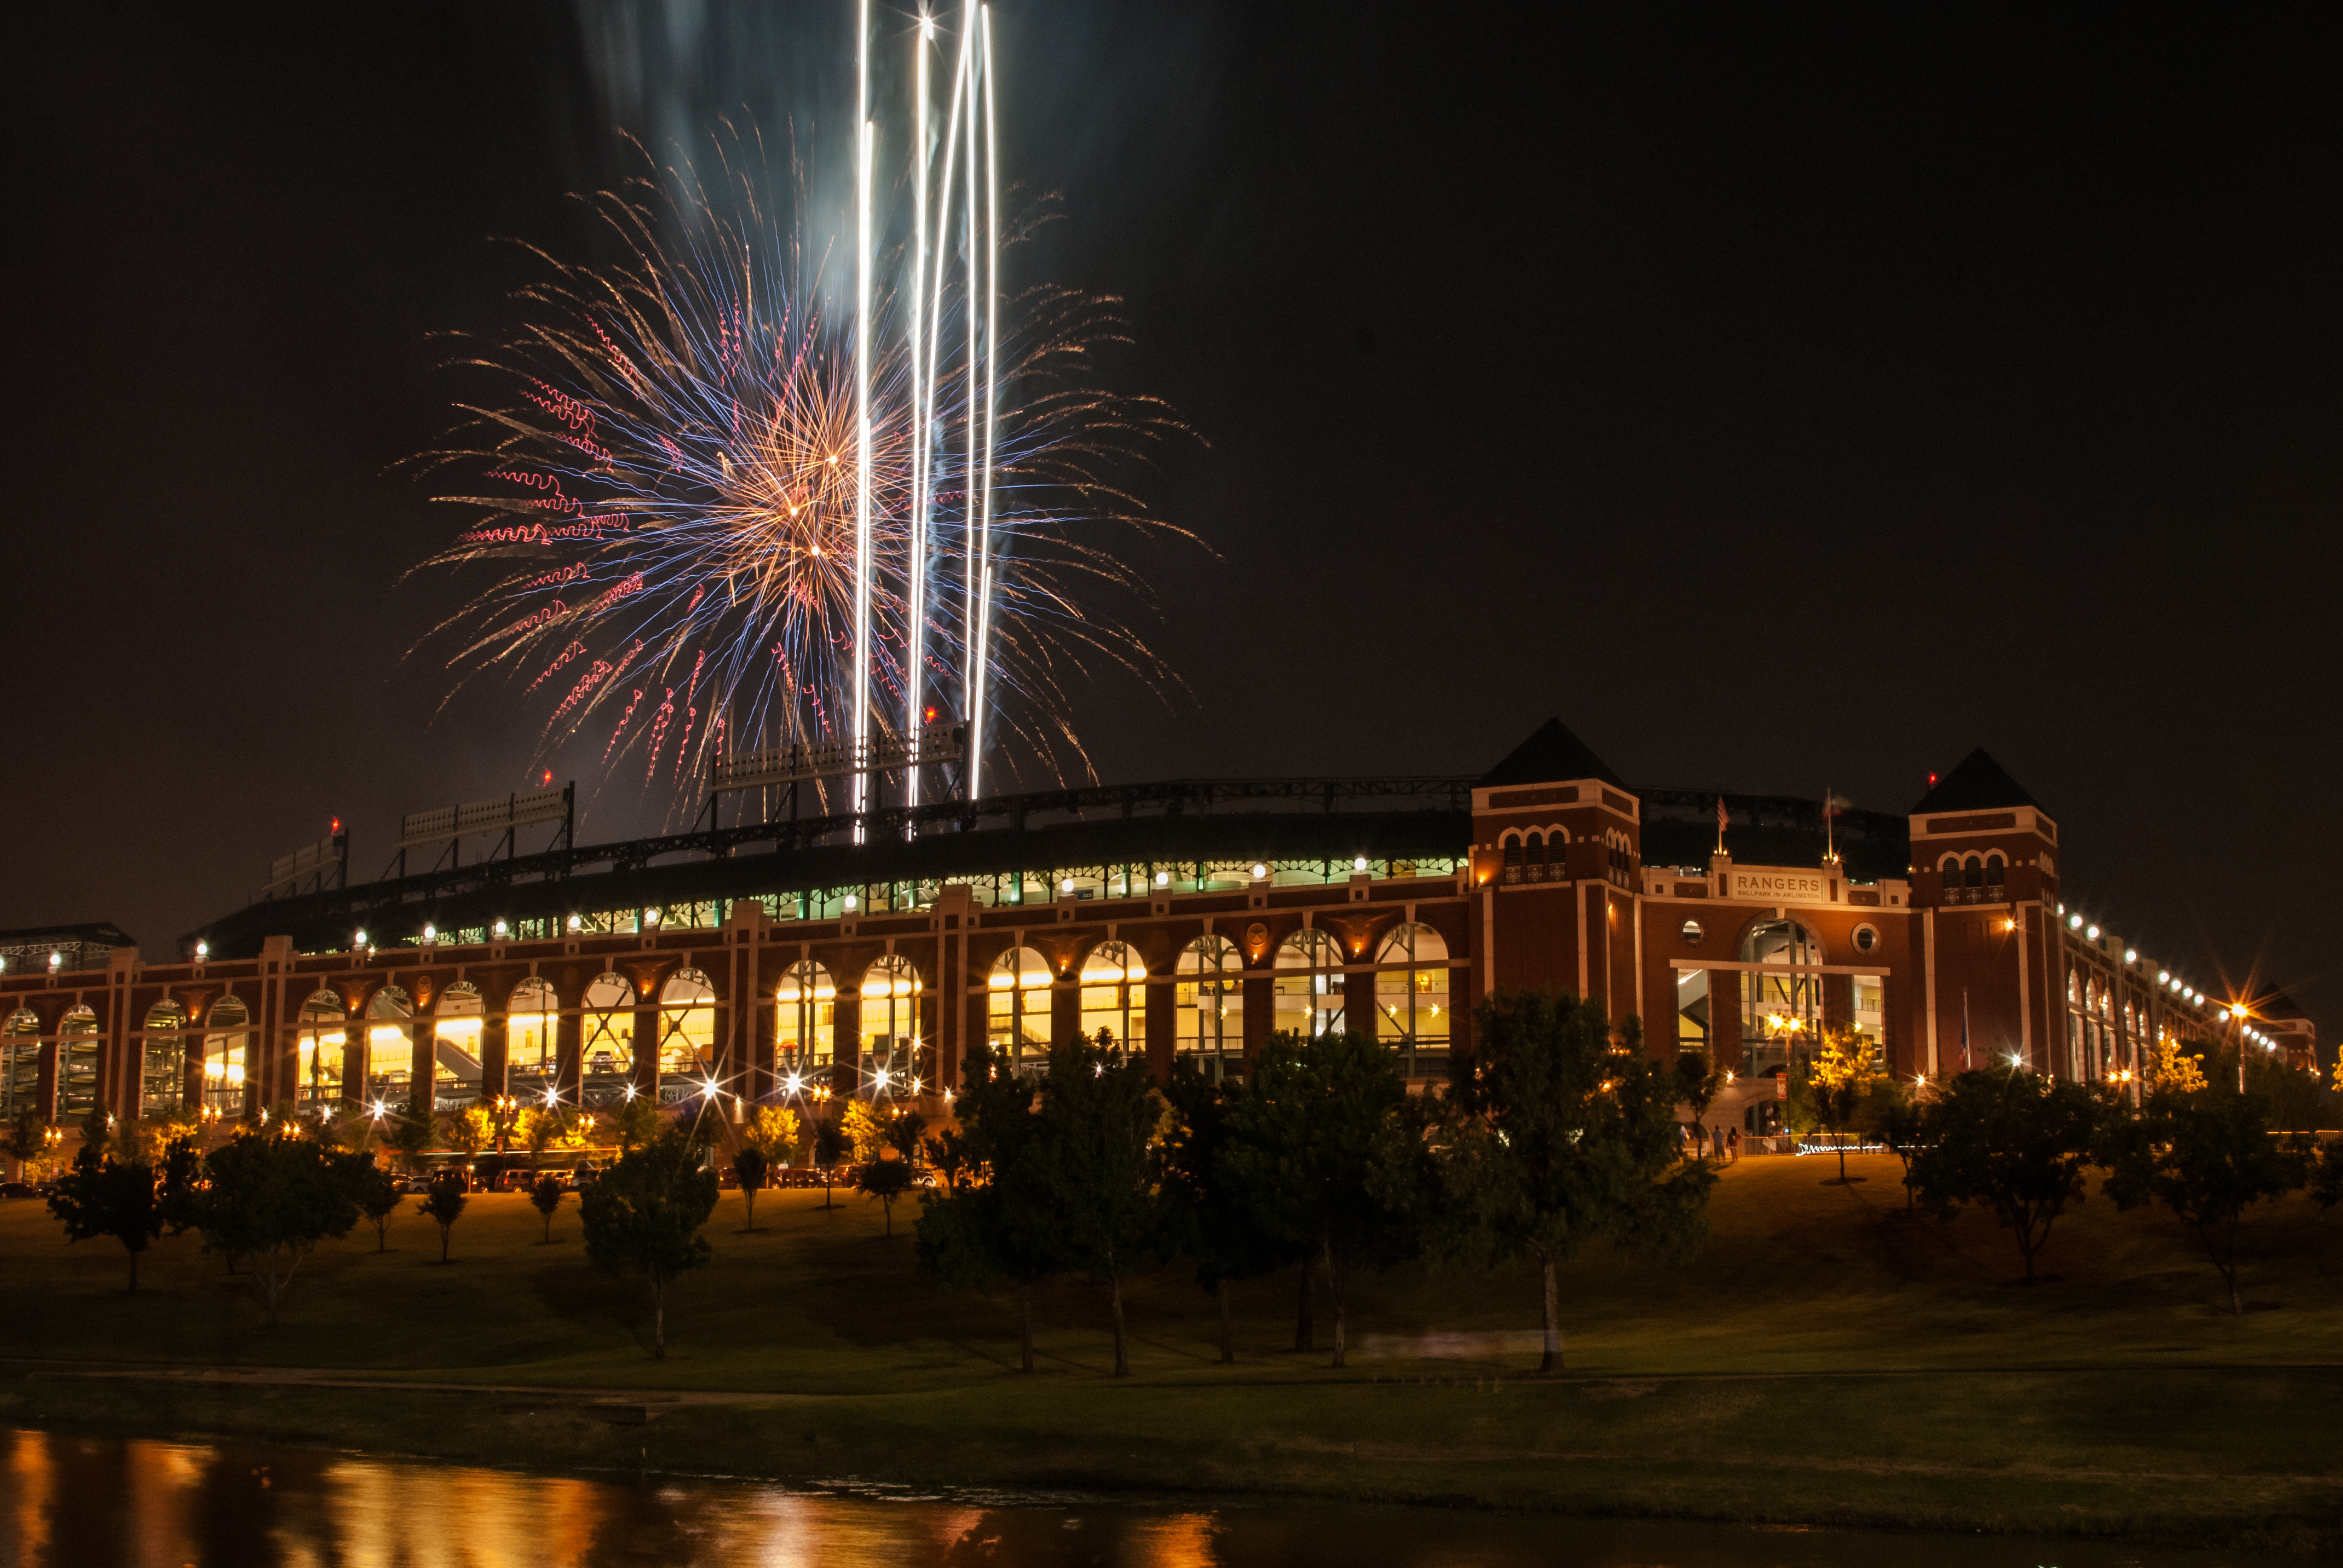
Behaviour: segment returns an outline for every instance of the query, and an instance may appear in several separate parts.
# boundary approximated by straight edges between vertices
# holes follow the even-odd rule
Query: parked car
[[[33,1184],[18,1181],[0,1181],[0,1199],[14,1198],[29,1198],[40,1195]]]

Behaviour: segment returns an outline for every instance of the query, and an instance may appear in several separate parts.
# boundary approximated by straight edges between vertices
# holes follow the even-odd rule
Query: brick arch
[[[1730,945],[1730,958],[1735,962],[1745,944],[1759,927],[1776,923],[1777,919],[1769,908],[1754,912],[1734,932]],[[1803,917],[1795,909],[1785,908],[1778,919],[1796,925],[1806,931],[1828,961],[1838,961],[1831,957],[1834,949],[1825,932],[1817,922]]]
[[[1111,934],[1101,931],[1093,937],[1079,940],[1073,943],[1071,966],[1062,971],[1067,978],[1078,980],[1091,956],[1101,948],[1111,942],[1117,943],[1141,958],[1150,979],[1155,976],[1157,968],[1151,955],[1130,935],[1119,932]]]
[[[31,1012],[39,1025],[38,1032],[44,1035],[55,1034],[64,1013],[74,1004],[68,996],[53,994],[46,996],[27,995],[15,1000],[14,1005],[10,1006],[5,1016],[12,1017],[19,1010]],[[45,1008],[41,1003],[45,1001],[50,1004]]]

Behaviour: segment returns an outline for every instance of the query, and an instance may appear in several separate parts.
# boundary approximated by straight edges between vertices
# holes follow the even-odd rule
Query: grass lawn
[[[1038,1298],[1040,1373],[1017,1375],[1013,1302],[947,1292],[913,1272],[908,1203],[886,1241],[876,1204],[799,1191],[762,1195],[753,1234],[728,1192],[709,1230],[717,1261],[671,1292],[669,1360],[650,1362],[640,1292],[590,1268],[566,1206],[547,1245],[523,1196],[475,1196],[442,1267],[436,1225],[407,1205],[379,1255],[366,1227],[307,1264],[272,1331],[244,1286],[182,1236],[148,1252],[136,1297],[114,1242],[66,1244],[38,1201],[0,1203],[0,1420],[151,1432],[219,1433],[512,1462],[962,1483],[1224,1489],[1696,1517],[2110,1533],[2304,1545],[2343,1537],[2343,1221],[2297,1200],[2252,1220],[2241,1319],[2192,1237],[2162,1213],[2119,1214],[2097,1198],[2058,1223],[2036,1288],[2019,1287],[2016,1248],[1985,1215],[1942,1224],[1905,1211],[1896,1160],[1850,1159],[1864,1184],[1826,1187],[1820,1160],[1753,1159],[1724,1173],[1707,1241],[1688,1262],[1662,1264],[1590,1251],[1564,1274],[1567,1377],[1537,1381],[1534,1276],[1401,1272],[1354,1288],[1349,1370],[1292,1350],[1294,1272],[1239,1287],[1239,1366],[1216,1366],[1216,1312],[1181,1265],[1128,1288],[1134,1377],[1112,1381],[1104,1292],[1071,1282]],[[286,1368],[331,1372],[336,1387],[303,1386]],[[1332,1342],[1331,1305],[1320,1299],[1318,1342]]]

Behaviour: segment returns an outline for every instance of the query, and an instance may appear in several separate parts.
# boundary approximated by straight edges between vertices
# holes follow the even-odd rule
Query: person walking
[[[1729,1129],[1726,1135],[1726,1140],[1730,1153],[1729,1157],[1732,1161],[1737,1162],[1738,1151],[1738,1129]]]

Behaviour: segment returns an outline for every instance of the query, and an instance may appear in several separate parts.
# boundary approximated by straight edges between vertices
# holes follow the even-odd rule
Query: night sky
[[[1163,621],[1146,634],[1188,692],[1169,701],[1102,675],[1074,715],[1101,777],[1481,771],[1548,716],[1561,716],[1632,782],[1819,795],[1900,812],[1973,745],[1986,745],[2061,822],[2066,900],[2213,990],[2255,978],[2343,1022],[2334,596],[2343,246],[2336,21],[2231,10],[2175,25],[2147,13],[1805,17],[1618,6],[1545,17],[1511,8],[1000,3],[1003,165],[1067,213],[1013,266],[1123,299],[1136,341],[1109,362],[1117,387],[1167,397],[1202,439],[1166,455],[1147,499],[1203,542],[1148,555]],[[853,103],[847,0],[756,6],[29,7],[4,24],[10,185],[3,927],[113,919],[163,958],[179,932],[241,904],[271,859],[347,819],[362,878],[387,861],[399,813],[527,785],[542,709],[515,690],[449,688],[437,658],[403,657],[455,598],[397,577],[452,531],[397,464],[447,427],[454,387],[429,333],[507,327],[529,266],[508,237],[586,259],[597,241],[568,194],[618,176],[621,124],[656,146],[695,142],[728,110],[820,150]],[[659,804],[615,789],[590,797],[582,838],[654,826]],[[598,746],[553,759],[592,788]]]

